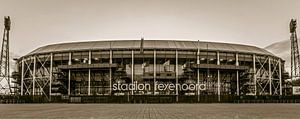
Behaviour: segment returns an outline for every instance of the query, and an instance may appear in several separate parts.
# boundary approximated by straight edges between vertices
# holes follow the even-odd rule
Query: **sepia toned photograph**
[[[300,0],[294,0],[0,0],[0,48],[0,119],[299,119],[300,101],[300,59],[297,35],[300,17]]]

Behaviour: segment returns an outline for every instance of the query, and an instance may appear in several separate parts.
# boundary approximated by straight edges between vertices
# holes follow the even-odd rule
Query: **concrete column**
[[[73,53],[69,52],[69,58],[68,65],[72,65],[72,54]]]
[[[68,95],[70,95],[70,89],[71,77],[71,70],[69,70],[68,73]]]
[[[199,87],[200,84],[200,72],[198,67],[197,69],[197,83]],[[200,63],[200,50],[198,46],[197,57],[197,65],[201,64]],[[200,92],[199,88],[197,87],[198,103],[200,100]],[[199,42],[199,41],[198,40],[198,42]]]
[[[91,79],[91,70],[89,68],[88,73],[88,95],[91,95],[90,85]]]
[[[109,65],[110,63],[109,74],[109,81],[110,87],[109,85],[110,91],[110,96],[112,93],[112,67],[111,69],[112,61],[112,50],[110,50],[110,58]]]
[[[219,51],[217,51],[217,65],[220,65],[220,62]]]
[[[71,81],[71,71],[69,68],[68,75],[68,94],[69,96],[71,92],[70,89],[71,83],[70,85]],[[72,65],[72,54],[73,53],[69,52],[69,58],[68,65]]]
[[[272,76],[271,63],[271,57],[268,58],[269,71],[268,75],[270,76],[268,76],[269,80],[269,95],[272,95]]]
[[[91,69],[88,69],[88,95],[91,95]],[[91,51],[89,51],[89,53],[88,64],[91,65]]]
[[[89,51],[88,64],[91,64],[91,60],[92,56],[91,50]]]
[[[282,73],[281,69],[282,71],[281,66],[281,59],[279,59],[279,76],[280,90],[280,95],[282,95],[282,74],[280,73]]]
[[[22,64],[21,75],[21,95],[25,94],[24,93],[24,72],[25,74],[24,69],[24,58],[23,57],[22,62],[21,66]]]
[[[220,71],[218,68],[217,74],[218,82],[217,83],[218,89],[217,94],[218,92],[218,99],[219,103],[221,100],[220,96],[221,92],[220,90],[221,86],[220,82],[221,84],[220,77]],[[217,53],[217,65],[220,65],[220,63],[219,50]]]
[[[238,58],[239,54],[237,52],[235,58],[236,58],[236,62],[235,65],[238,66],[239,66],[239,56]]]
[[[239,70],[236,71],[237,87],[237,94],[239,97],[240,92],[239,81]]]
[[[237,87],[237,94],[238,96],[240,91],[239,82],[239,70],[237,70],[236,73]],[[235,62],[236,66],[239,66],[239,60],[238,56],[239,56],[237,52],[236,55],[236,64]]]
[[[131,77],[132,77],[131,80],[132,85],[133,85],[134,77],[134,50],[132,50],[132,59],[131,70],[131,74],[132,72]],[[133,95],[133,90],[131,90],[131,94]]]
[[[256,56],[257,55],[253,54],[253,69],[254,75],[253,73],[254,81],[255,91],[255,95],[257,95],[257,83],[256,70]]]
[[[220,94],[221,93],[220,90],[220,70],[217,71],[218,85],[217,83],[218,87],[218,101],[220,102],[221,101]]]
[[[176,75],[176,85],[178,85],[178,74],[179,76],[178,72],[179,74],[178,69],[178,52],[176,49],[176,73],[175,71]],[[176,86],[175,90],[176,88],[176,102],[178,102],[178,87]]]
[[[35,94],[35,87],[36,73],[36,56],[32,56],[34,57],[34,61],[33,72],[33,97]]]
[[[157,73],[156,69],[157,71],[156,66],[156,50],[154,48],[154,68],[153,66],[154,72],[154,96],[157,89],[156,88],[156,71]]]
[[[49,83],[49,96],[51,102],[52,87],[53,73],[53,53],[51,53],[50,56],[50,70]]]

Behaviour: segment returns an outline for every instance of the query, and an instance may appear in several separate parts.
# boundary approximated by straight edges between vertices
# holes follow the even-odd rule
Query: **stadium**
[[[101,41],[78,42],[55,44],[39,47],[28,54],[17,59],[17,70],[15,73],[19,82],[20,87],[19,92],[21,96],[35,97],[39,100],[48,101],[67,100],[67,102],[141,102],[200,102],[232,102],[235,97],[278,96],[286,95],[283,89],[284,81],[283,80],[284,62],[282,59],[267,51],[258,47],[238,44],[195,41],[163,40],[145,40],[123,40]],[[127,87],[123,90],[116,90],[113,86],[117,84],[135,86],[135,89],[142,84],[146,84],[146,88],[139,90],[131,90]],[[198,84],[202,88],[184,89],[180,89],[193,84]],[[162,88],[162,86],[169,86],[169,88]],[[169,89],[172,83],[173,89]],[[180,88],[176,85],[183,85]]]

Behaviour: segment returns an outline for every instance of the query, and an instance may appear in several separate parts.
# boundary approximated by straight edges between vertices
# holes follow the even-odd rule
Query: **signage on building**
[[[293,95],[300,95],[300,86],[293,86]]]

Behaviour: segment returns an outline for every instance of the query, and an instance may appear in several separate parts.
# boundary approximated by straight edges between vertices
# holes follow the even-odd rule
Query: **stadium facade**
[[[171,97],[176,101],[180,100],[180,96],[188,96],[193,97],[199,101],[204,96],[215,96],[220,102],[224,96],[271,95],[269,96],[277,95],[279,96],[283,95],[282,76],[284,69],[284,61],[280,58],[265,50],[254,46],[236,44],[192,41],[164,40],[118,40],[114,41],[101,41],[79,42],[57,44],[49,45],[38,48],[26,55],[21,57],[17,61],[17,74],[19,75],[20,95],[38,96],[42,96],[50,100],[53,96],[84,97],[106,97],[112,96],[117,97],[132,97],[136,96],[161,97]],[[201,84],[203,89],[189,90],[184,90],[177,88],[173,90],[168,89],[158,90],[158,84],[164,85],[173,84]],[[141,90],[113,90],[114,84],[149,84],[151,87]]]

